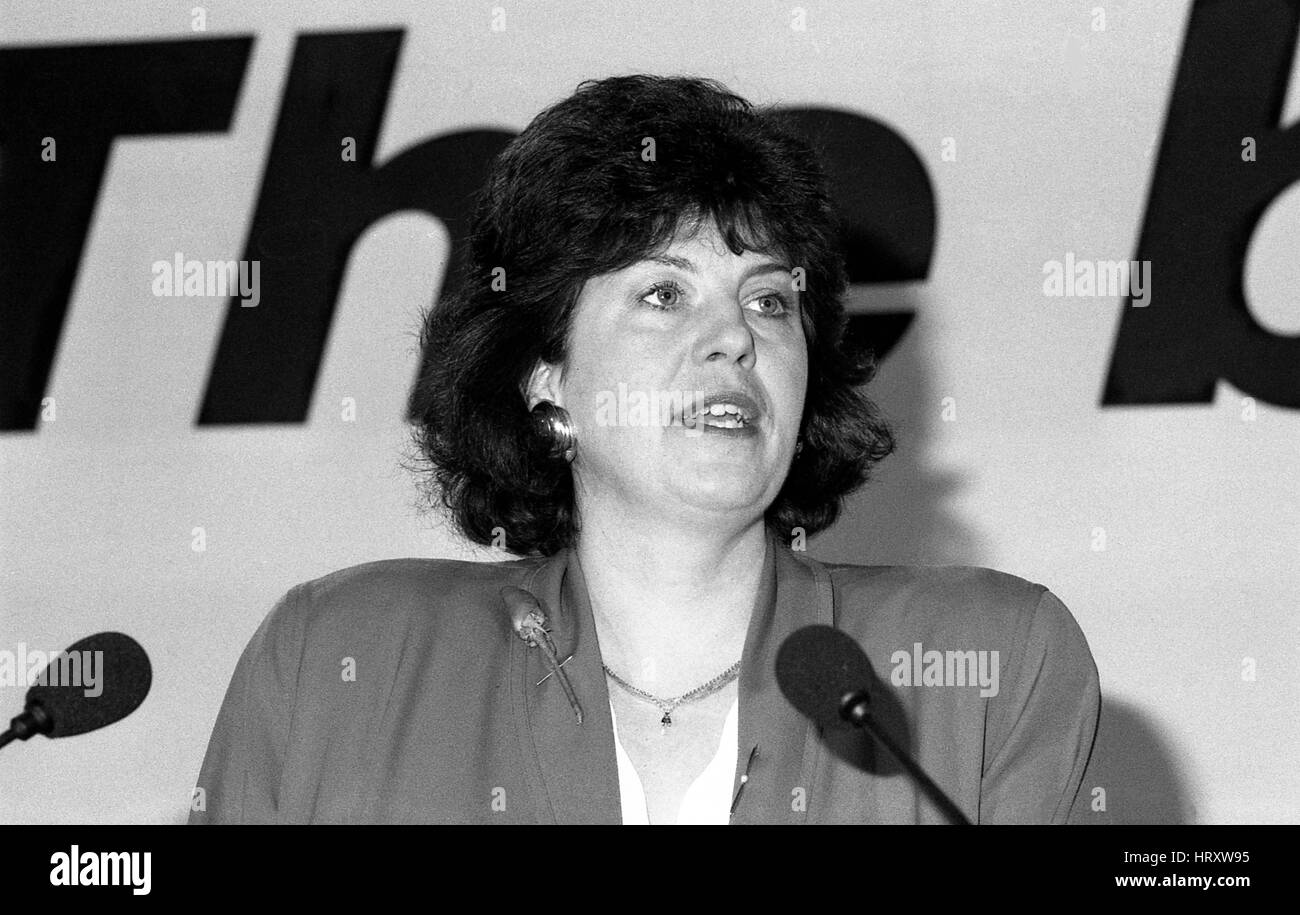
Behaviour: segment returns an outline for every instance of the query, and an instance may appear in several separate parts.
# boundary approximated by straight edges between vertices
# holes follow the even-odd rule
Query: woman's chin
[[[679,477],[670,482],[674,500],[693,509],[726,513],[753,509],[761,513],[766,489],[753,474],[740,479],[733,468],[727,468],[732,472],[711,474],[706,472],[694,476],[688,480]]]

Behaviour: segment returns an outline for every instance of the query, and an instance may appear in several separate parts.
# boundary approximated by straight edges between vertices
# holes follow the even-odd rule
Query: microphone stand
[[[871,715],[870,697],[864,689],[846,695],[842,701],[840,712],[841,717],[855,726],[867,731],[880,742],[919,785],[930,800],[934,802],[953,823],[960,825],[973,825],[965,815],[911,757],[880,725]]]
[[[48,713],[39,702],[32,702],[22,714],[12,719],[10,723],[10,728],[0,734],[0,749],[16,739],[26,740],[38,733],[48,733],[52,730],[54,722]]]

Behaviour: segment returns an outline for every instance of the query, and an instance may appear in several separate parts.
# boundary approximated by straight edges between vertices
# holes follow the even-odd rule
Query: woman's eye
[[[789,303],[786,297],[778,293],[765,293],[751,300],[751,304],[756,303],[760,312],[766,315],[776,317],[783,316],[789,312]]]
[[[680,306],[683,293],[678,284],[671,282],[662,282],[656,284],[642,297],[642,301],[654,308],[662,310],[668,310]]]

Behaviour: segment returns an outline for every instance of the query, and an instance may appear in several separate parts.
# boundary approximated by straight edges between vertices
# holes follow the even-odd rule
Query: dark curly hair
[[[541,112],[501,153],[476,201],[467,256],[446,297],[429,310],[422,329],[423,367],[412,396],[413,435],[430,482],[465,537],[489,545],[500,527],[508,550],[519,555],[548,555],[573,544],[577,531],[570,466],[548,457],[531,428],[524,387],[538,359],[557,364],[565,360],[572,311],[585,280],[628,267],[671,242],[678,233],[713,224],[732,251],[779,255],[805,270],[806,287],[800,297],[809,368],[802,429],[804,447],[764,519],[784,539],[799,527],[809,536],[833,524],[845,496],[867,482],[872,466],[894,450],[894,438],[879,411],[860,388],[876,374],[874,353],[850,354],[843,346],[845,319],[841,298],[848,281],[825,176],[814,150],[769,109],[759,110],[715,81],[697,78],[630,75],[583,82],[574,94]],[[642,156],[652,138],[654,156]]]

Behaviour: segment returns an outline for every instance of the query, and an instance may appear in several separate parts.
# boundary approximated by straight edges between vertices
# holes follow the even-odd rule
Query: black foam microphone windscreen
[[[149,691],[152,677],[151,666],[147,653],[135,639],[119,632],[105,632],[89,636],[75,643],[64,654],[75,657],[80,667],[80,676],[70,678],[65,675],[73,667],[55,656],[45,670],[47,681],[60,680],[57,684],[52,682],[40,683],[30,688],[26,697],[27,709],[39,704],[52,721],[52,726],[45,732],[48,737],[65,737],[85,733],[114,723],[128,716],[143,702]],[[87,688],[87,673],[93,673],[95,685],[93,690]],[[64,683],[65,679],[75,679],[75,683]]]

